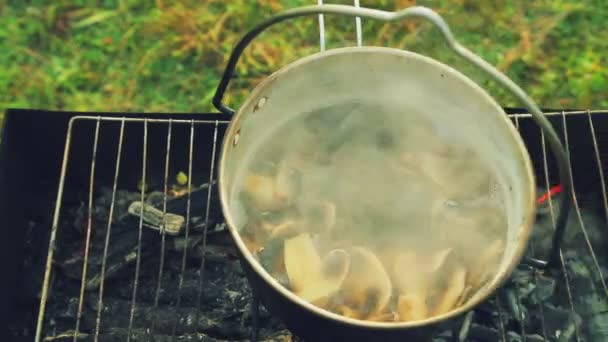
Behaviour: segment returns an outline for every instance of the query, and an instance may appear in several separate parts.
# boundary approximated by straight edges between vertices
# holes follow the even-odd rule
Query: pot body
[[[277,71],[258,85],[235,115],[224,137],[219,166],[220,197],[227,224],[241,255],[243,267],[253,287],[271,312],[284,320],[297,335],[312,341],[366,341],[423,340],[425,336],[460,321],[465,313],[489,297],[506,279],[519,262],[527,246],[535,211],[535,182],[529,157],[519,134],[502,109],[488,94],[461,73],[432,59],[413,53],[395,49],[376,47],[359,47],[328,50],[297,61]],[[270,143],[273,135],[296,117],[327,112],[319,117],[326,121],[324,137],[331,140],[339,127],[332,126],[331,113],[343,111],[364,111],[363,116],[377,117],[377,125],[392,131],[399,141],[401,129],[421,121],[431,126],[448,141],[471,146],[493,173],[497,181],[508,227],[505,238],[506,246],[499,265],[490,280],[464,305],[448,313],[420,321],[397,323],[368,322],[349,319],[323,310],[301,299],[284,287],[266,271],[247,249],[240,232],[247,218],[234,193],[243,175],[243,169],[262,147]],[[297,135],[284,141],[272,142],[285,149],[297,140]],[[363,129],[375,129],[367,122],[362,125]]]

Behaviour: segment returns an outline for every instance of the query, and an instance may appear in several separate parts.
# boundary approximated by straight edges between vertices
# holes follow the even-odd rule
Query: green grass
[[[241,36],[265,17],[284,9],[317,2],[313,0],[197,0],[174,1],[164,0],[54,0],[0,1],[0,108],[16,107],[92,111],[132,111],[195,112],[213,110],[210,101],[230,51]],[[505,72],[542,106],[557,108],[608,108],[608,30],[604,29],[608,18],[608,5],[602,0],[537,0],[533,1],[431,0],[415,2],[435,9],[446,19],[460,42]],[[261,36],[246,52],[238,67],[238,77],[230,88],[228,102],[236,107],[251,88],[271,72],[296,59],[318,51],[318,28],[316,18],[303,18],[280,24]],[[404,48],[423,53],[455,66],[487,88],[504,105],[517,105],[513,99],[449,52],[434,29],[419,20],[387,24],[364,20],[364,44]],[[326,16],[328,48],[354,45],[354,21],[348,18]],[[361,0],[363,6],[392,10],[412,5],[415,1],[393,0]],[[345,0],[325,2],[351,4]]]

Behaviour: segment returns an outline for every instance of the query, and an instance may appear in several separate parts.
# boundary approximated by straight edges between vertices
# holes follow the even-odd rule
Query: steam
[[[299,221],[298,232],[318,233],[317,246],[324,254],[328,246],[349,245],[366,246],[385,258],[391,259],[389,251],[415,253],[417,261],[424,270],[424,263],[431,265],[433,254],[450,248],[452,256],[462,261],[466,268],[483,268],[467,275],[483,278],[497,269],[507,232],[507,221],[491,168],[480,159],[474,146],[466,143],[468,139],[443,127],[435,125],[418,113],[401,110],[378,112],[379,107],[350,102],[324,107],[286,122],[278,128],[261,144],[261,148],[244,163],[241,172],[242,183],[236,183],[232,198],[243,210],[244,217],[237,222],[256,222],[262,219]],[[316,222],[328,222],[319,218],[319,207],[323,202],[332,204],[331,231]],[[494,264],[479,264],[479,251],[492,245],[488,255]],[[247,180],[252,175],[268,180],[258,182],[263,188],[247,187]],[[264,194],[264,207],[256,203],[256,193]]]

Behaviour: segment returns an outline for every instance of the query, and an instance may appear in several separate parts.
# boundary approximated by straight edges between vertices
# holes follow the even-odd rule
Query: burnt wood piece
[[[219,193],[217,181],[212,181],[210,193],[208,183],[194,189],[190,193],[190,212],[191,228],[202,230],[205,224],[208,229],[224,222],[224,220],[219,198]],[[187,193],[167,200],[167,212],[185,217],[187,213],[188,194]],[[159,210],[163,209],[164,194],[157,192],[155,196],[149,196],[147,202]],[[209,214],[209,218],[208,222],[204,222],[206,212],[208,195],[210,197]]]
[[[137,259],[139,228],[139,218],[128,214],[125,210],[118,214],[119,218],[112,224],[107,256],[105,274],[105,280],[112,279],[125,274],[124,270],[135,263]],[[90,290],[98,288],[101,281],[101,270],[105,237],[107,229],[107,213],[93,224],[89,255],[86,288]],[[83,236],[78,239],[74,238],[64,239],[60,251],[67,251],[58,256],[58,265],[68,278],[81,279],[84,256],[84,245]],[[200,230],[205,226],[210,227],[219,226],[223,221],[221,210],[211,209],[217,206],[210,206],[209,220],[205,224],[204,219],[208,193],[208,187],[205,185],[194,190],[190,193],[191,215],[199,215],[204,218],[198,225],[191,225],[192,234],[197,226]],[[141,248],[141,259],[155,256],[161,250],[161,236],[159,232],[143,226]],[[177,197],[167,199],[167,212],[176,215],[185,215],[188,198],[187,193]],[[116,192],[116,201],[121,203],[134,198],[137,194],[131,193]],[[200,255],[201,251],[194,245],[190,245],[191,241],[201,241],[191,234],[189,238],[189,249],[193,251],[193,256]],[[162,210],[164,204],[162,198],[153,200],[150,204],[158,210]],[[165,242],[169,250],[175,244],[171,237],[167,235]],[[212,185],[211,198],[213,202],[217,194],[217,187]],[[106,194],[99,202],[105,203],[110,195]],[[99,210],[95,209],[102,214],[107,212],[105,208]],[[80,217],[86,217],[86,215],[75,213],[74,215]],[[86,211],[86,207],[82,206],[79,211]],[[214,253],[209,253],[210,258],[214,257]]]

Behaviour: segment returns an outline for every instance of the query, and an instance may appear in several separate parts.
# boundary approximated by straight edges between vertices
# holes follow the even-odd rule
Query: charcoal
[[[167,249],[182,254],[186,245],[187,254],[188,258],[199,260],[204,256],[206,260],[216,262],[225,262],[237,260],[238,254],[236,246],[226,230],[206,237],[208,238],[204,247],[202,243],[204,235],[199,233],[190,234],[187,241],[185,237],[177,237],[167,240]],[[225,241],[227,237],[229,240]]]
[[[192,333],[197,331],[233,338],[241,339],[247,336],[248,330],[240,324],[240,309],[228,310],[205,310],[203,314],[193,307],[172,308],[168,307],[155,307],[151,305],[137,305],[133,323],[135,327],[154,327],[154,334],[172,334],[174,327],[177,334]],[[102,320],[102,329],[125,326],[125,318],[129,316],[131,305],[130,301],[120,301],[109,298],[104,304]],[[87,315],[88,319],[83,323],[83,330],[92,330],[95,326],[94,315]]]
[[[97,192],[95,193],[96,197],[94,200],[94,215],[97,221],[108,221],[110,205],[112,201],[112,188],[110,187],[101,186]],[[140,199],[140,193],[132,192],[118,189],[114,197],[114,218],[120,219],[128,215],[128,206],[134,201]]]
[[[152,334],[146,329],[133,329],[131,332],[131,342],[147,342],[151,341],[158,342],[178,342],[182,341],[195,342],[225,342],[232,341],[232,339],[225,339],[215,338],[201,333],[183,334],[178,336],[163,334]],[[123,342],[127,340],[128,330],[123,328],[113,328],[100,332],[98,342]],[[290,341],[290,333],[284,330],[261,338],[260,342],[285,342]],[[46,337],[44,341],[53,342],[73,342],[74,331],[68,331],[63,333]],[[87,342],[95,340],[93,333],[79,333],[77,341]]]
[[[472,323],[470,327],[469,336],[472,340],[482,342],[489,341],[487,342],[493,341],[491,342],[499,341],[501,337],[500,333],[497,329],[481,325],[474,323]]]
[[[580,218],[576,210],[572,210],[568,218],[562,244],[564,250],[581,252],[589,250],[587,239],[596,253],[605,261],[600,264],[605,264],[608,257],[608,239],[605,238],[605,224],[596,213],[598,209],[581,207],[579,208]],[[552,219],[549,210],[538,213],[532,233],[532,239],[535,249],[535,255],[545,258],[548,256],[552,242],[554,228]],[[559,209],[558,203],[553,203],[554,218],[558,217]],[[597,204],[602,203],[602,200],[591,202]],[[531,250],[528,250],[528,256],[531,256]]]
[[[237,262],[229,264],[225,263],[206,263],[202,292],[200,292],[202,304],[206,307],[216,307],[220,305],[234,305],[235,296],[245,295],[248,299],[250,295],[248,284]],[[179,292],[182,303],[195,303],[199,295],[199,271],[193,272],[191,268],[185,272],[182,288]],[[156,293],[157,272],[151,274],[147,273],[141,275],[137,296],[138,303],[153,303]],[[174,272],[165,272],[163,275],[161,291],[159,297],[159,304],[173,304],[177,297],[178,291],[178,278]],[[132,300],[132,287],[130,283],[129,286],[118,286],[107,289],[109,294],[125,300]]]
[[[533,295],[528,298],[531,304],[537,305],[538,304],[544,302],[549,299],[554,295],[556,287],[556,283],[555,279],[542,275],[537,275],[535,282],[536,282],[534,290]]]
[[[561,334],[563,329],[573,322],[572,314],[570,310],[562,307],[557,307],[549,303],[543,304],[543,311],[545,322],[545,326],[549,337],[556,338]]]
[[[527,334],[523,337],[520,335],[512,331],[510,331],[506,333],[506,337],[508,342],[543,342],[548,341],[541,336],[536,334]]]
[[[188,254],[189,258],[192,258],[200,260],[204,255],[206,261],[220,262],[224,262],[238,259],[238,254],[235,247],[232,248],[219,245],[211,244],[207,244],[204,248],[202,244],[199,244],[189,249]]]
[[[200,333],[183,335],[176,338],[170,335],[150,334],[149,331],[143,329],[131,330],[131,341],[136,342],[150,341],[161,342],[186,341],[211,342],[221,342],[226,340],[216,339]],[[128,330],[120,328],[112,328],[99,334],[97,341],[102,342],[122,342],[127,340]],[[49,336],[44,339],[44,341],[53,342],[72,342],[75,334],[74,331],[69,331],[53,336]],[[87,342],[96,340],[94,333],[84,333],[80,332],[77,341]]]
[[[586,330],[587,334],[592,341],[604,341],[608,340],[608,312],[603,312],[592,316],[588,318],[586,325]]]
[[[571,284],[575,288],[573,296],[575,308],[578,314],[585,318],[582,323],[582,330],[593,340],[608,340],[608,306],[606,294],[595,280],[599,278],[599,272],[593,272],[597,269],[590,256],[579,253],[570,252],[565,254],[566,267],[571,277]],[[575,317],[575,324],[581,321],[581,317]],[[603,275],[606,271],[602,270]]]
[[[210,308],[206,307],[197,308],[190,306],[178,308],[163,306],[156,307],[152,305],[142,304],[136,306],[133,325],[137,327],[149,327],[154,334],[170,334],[174,332],[179,335],[197,332],[202,332],[209,335],[227,339],[246,339],[251,332],[246,318],[244,323],[241,318],[246,312],[247,307],[243,301],[245,297],[235,298],[232,305],[224,305]],[[103,305],[101,321],[101,329],[105,330],[114,327],[126,326],[125,318],[129,317],[131,302],[112,299],[107,298]],[[85,316],[82,326],[82,331],[94,331],[96,307],[91,307]],[[260,316],[260,323],[267,328],[271,327],[280,328],[280,324],[268,316]]]
[[[507,288],[504,290],[504,294],[503,298],[505,299],[506,306],[510,313],[516,320],[520,321],[520,323],[525,325],[529,323],[529,317],[527,308],[525,306],[521,305],[521,301],[516,292],[513,288]]]
[[[222,336],[226,338],[243,340],[251,332],[247,324],[252,320],[249,316],[249,306],[251,295],[247,283],[237,262],[226,264],[208,264],[200,299],[201,305],[197,308],[199,281],[198,274],[191,272],[185,273],[184,285],[180,294],[182,307],[177,309],[173,304],[178,291],[177,283],[169,272],[164,274],[163,289],[160,294],[159,308],[152,305],[156,287],[148,285],[155,282],[146,275],[141,279],[134,319],[134,327],[154,327],[154,334],[168,335],[175,332],[180,335],[201,331],[214,336]],[[124,327],[131,308],[131,287],[113,286],[108,288],[103,304],[101,326],[103,331],[116,327]],[[97,294],[88,294],[80,331],[94,331],[98,300]],[[261,309],[260,318],[262,331],[270,333],[280,330],[280,324],[265,311]],[[54,324],[62,324],[66,327],[73,327],[76,315],[72,310],[67,310],[72,314],[59,316],[64,319]],[[56,303],[51,308],[63,308],[68,303],[77,303],[77,298],[67,299]]]

